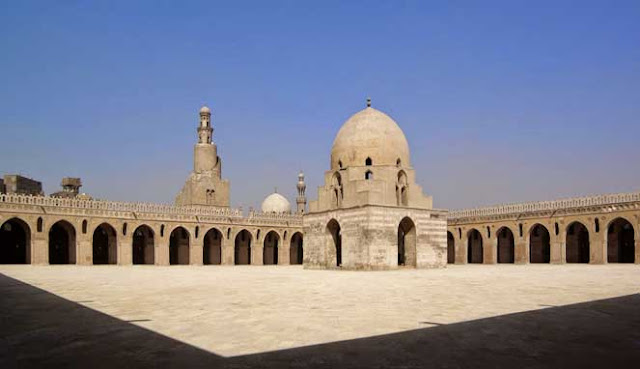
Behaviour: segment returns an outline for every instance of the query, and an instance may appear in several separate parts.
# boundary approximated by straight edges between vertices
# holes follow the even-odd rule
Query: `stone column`
[[[455,264],[467,264],[468,258],[467,254],[468,250],[467,243],[468,241],[464,235],[464,230],[462,238],[454,236],[455,244],[454,249],[455,247]]]
[[[221,252],[221,258],[222,256],[221,265],[235,265],[234,255],[234,251],[235,241],[232,239],[228,239],[223,236],[221,247],[222,247]]]
[[[497,256],[498,252],[497,247],[497,238],[495,234],[493,234],[493,237],[487,238],[485,243],[483,245],[483,264],[497,264]]]
[[[76,265],[93,265],[93,232],[87,232],[87,234],[84,234],[80,231],[76,233]],[[80,230],[81,226],[76,229]]]
[[[288,234],[288,236],[287,240],[282,239],[280,243],[278,246],[278,265],[290,265],[290,239],[291,235]]]
[[[190,265],[203,265],[204,238],[204,234],[200,234],[197,239],[194,237],[190,245],[190,255],[189,257]]]
[[[134,229],[128,229],[126,235],[119,234],[117,238],[117,255],[118,265],[133,265],[132,252],[133,232],[135,232],[135,227],[131,227]]]
[[[49,265],[49,252],[48,245],[49,241],[48,232],[42,231],[43,232],[32,231],[31,236],[31,265]],[[35,226],[33,229],[36,230]]]
[[[607,257],[606,230],[600,229],[600,233],[595,233],[595,229],[589,229],[590,246],[589,244],[590,252],[590,264],[607,264]]]
[[[155,245],[155,264],[165,266],[169,265],[170,260],[169,253],[169,235],[165,234],[165,237],[159,237]]]
[[[524,237],[520,237],[518,232],[517,236],[514,235],[514,264],[529,264],[529,243],[528,239]]]
[[[550,264],[566,264],[566,256],[565,258],[566,248],[565,241],[561,235],[555,235],[555,228],[550,233]]]
[[[251,247],[251,265],[263,265],[263,255],[264,245],[260,242],[252,242]]]

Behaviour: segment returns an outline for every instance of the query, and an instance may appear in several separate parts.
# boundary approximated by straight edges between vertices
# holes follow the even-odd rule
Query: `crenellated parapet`
[[[303,222],[303,217],[301,214],[283,213],[264,212],[256,211],[252,210],[246,219],[247,223],[253,225],[279,225],[288,226],[301,227]]]
[[[610,212],[625,209],[640,209],[640,192],[633,193],[623,193],[571,198],[548,201],[519,203],[469,209],[454,210],[449,213],[449,224],[453,224],[482,221],[508,219],[522,217],[547,216],[573,214],[588,212]]]

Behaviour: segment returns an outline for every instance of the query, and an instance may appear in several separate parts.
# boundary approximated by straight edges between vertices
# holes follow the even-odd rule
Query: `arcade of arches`
[[[535,219],[504,223],[493,221],[485,223],[480,222],[451,224],[448,226],[447,239],[448,264],[482,263],[486,264],[501,263],[534,264],[545,263],[561,264],[570,263],[589,263],[593,264],[614,263],[640,263],[639,223],[637,215],[613,216],[602,215],[597,217],[582,217],[574,219]]]
[[[259,228],[238,229],[234,233],[230,227],[210,227],[192,226],[156,224],[135,224],[131,226],[127,222],[74,220],[54,219],[52,224],[42,217],[35,219],[12,217],[0,221],[0,264],[39,264],[134,265],[274,265],[302,264],[304,257],[302,232],[295,228],[276,231],[272,229],[262,234]]]

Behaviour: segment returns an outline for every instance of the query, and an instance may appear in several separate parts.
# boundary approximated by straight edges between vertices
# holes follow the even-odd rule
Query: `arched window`
[[[402,163],[401,164],[401,160],[399,157],[396,162],[396,164],[399,168],[400,167]]]
[[[227,233],[227,239],[230,239],[231,232],[231,228],[228,228]]]
[[[522,237],[523,235],[523,226],[521,222],[519,225],[519,236]]]
[[[489,238],[491,237],[491,233],[490,228],[489,226],[486,227],[487,231],[487,237]]]
[[[559,226],[557,222],[555,224],[555,235],[558,235],[559,233]]]
[[[164,237],[164,232],[165,228],[164,223],[162,226],[161,224],[160,236],[163,237]]]
[[[256,239],[259,240],[260,236],[260,232],[261,232],[259,228],[257,231]]]
[[[365,179],[368,180],[372,180],[373,178],[373,173],[371,171],[367,171],[365,174]]]
[[[462,234],[461,228],[458,228],[459,237],[461,240]]]
[[[367,166],[371,166],[372,164],[372,160],[369,156],[365,161],[365,165]]]
[[[340,169],[344,168],[343,167],[342,161],[339,161],[338,164]]]
[[[83,220],[82,225],[82,233],[85,234],[87,233],[87,220]]]
[[[43,220],[40,216],[37,221],[37,232],[42,232],[43,228]]]
[[[199,235],[199,226],[196,226],[195,231],[195,238],[197,239]]]
[[[123,235],[126,235],[127,233],[127,225],[126,221],[123,225]]]
[[[599,233],[600,229],[599,219],[597,218],[596,217],[594,223],[595,227],[595,232],[598,233]]]

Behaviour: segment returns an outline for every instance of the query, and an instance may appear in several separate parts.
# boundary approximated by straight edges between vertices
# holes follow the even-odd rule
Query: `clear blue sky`
[[[302,168],[307,176],[309,199],[314,199],[329,161],[330,146],[341,124],[371,96],[375,107],[388,113],[402,126],[410,144],[418,181],[439,207],[456,208],[640,189],[640,1],[364,1],[216,2],[206,1],[15,1],[0,4],[0,174],[21,173],[43,181],[47,193],[57,190],[62,176],[82,176],[86,192],[98,198],[132,201],[172,202],[192,167],[192,146],[196,139],[197,111],[204,102],[213,109],[214,138],[223,161],[223,176],[231,181],[232,205],[256,206],[276,187],[293,202],[297,172]]]

